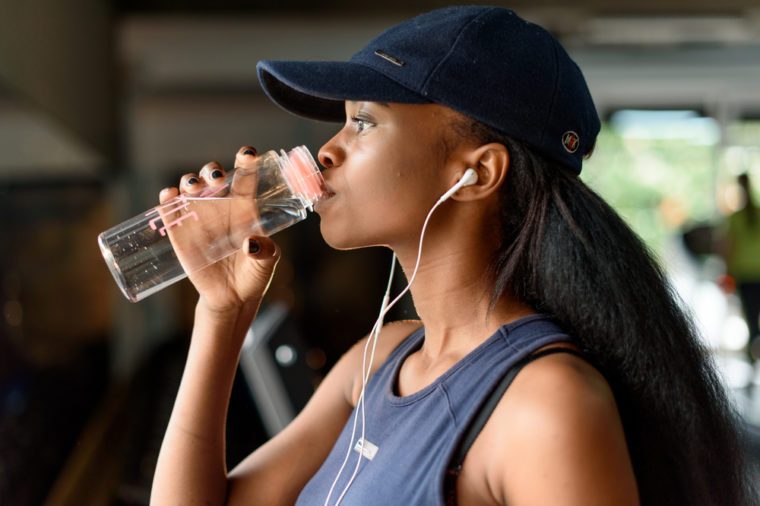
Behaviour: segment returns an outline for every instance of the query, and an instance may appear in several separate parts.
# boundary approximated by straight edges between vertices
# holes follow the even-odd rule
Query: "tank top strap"
[[[521,370],[530,363],[545,356],[561,353],[570,354],[578,357],[586,361],[590,361],[584,353],[572,348],[562,347],[550,347],[529,354],[514,364],[496,385],[477,410],[475,414],[459,438],[444,478],[444,488],[445,506],[456,506],[456,492],[457,480],[461,472],[464,459],[503,396]]]
[[[556,322],[550,315],[544,314],[536,314],[522,318],[502,327],[504,338],[508,343],[515,343],[530,342],[539,339],[550,339],[554,337],[560,337],[562,341],[568,339],[566,332],[558,326]]]

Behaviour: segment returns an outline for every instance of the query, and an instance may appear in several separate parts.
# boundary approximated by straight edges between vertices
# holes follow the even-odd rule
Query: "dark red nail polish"
[[[256,148],[248,148],[242,153],[245,155],[250,155],[255,156],[257,153],[255,149]]]
[[[222,171],[217,169],[217,170],[212,171],[211,176],[213,179],[217,179],[223,176],[223,175]]]
[[[261,251],[261,247],[259,242],[255,240],[250,240],[249,243],[249,253],[253,254],[257,254]]]

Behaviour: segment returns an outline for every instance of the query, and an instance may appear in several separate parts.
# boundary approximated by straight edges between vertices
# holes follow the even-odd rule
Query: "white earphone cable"
[[[383,320],[388,311],[409,291],[416,277],[420,265],[424,236],[430,219],[434,211],[457,190],[470,182],[463,179],[439,199],[430,210],[425,220],[421,231],[416,262],[411,276],[407,285],[394,299],[391,303],[387,304],[395,263],[395,254],[387,291],[382,304],[380,314],[373,327],[364,349],[362,364],[362,387],[354,414],[352,433],[344,460],[329,490],[324,506],[328,506],[331,497],[348,460],[352,449],[355,445],[354,440],[359,412],[361,412],[362,425],[358,458],[351,477],[336,501],[334,506],[339,506],[353,482],[359,470],[363,453],[363,448],[365,433],[365,418],[364,401],[366,386],[374,360],[376,347]],[[370,342],[372,343],[369,365],[366,367],[366,357]]]
[[[351,436],[349,440],[349,445],[346,454],[339,470],[329,490],[324,506],[328,506],[329,501],[333,493],[335,487],[348,461],[356,432],[358,417],[356,412],[355,412]],[[357,409],[361,404],[362,412],[362,423],[364,426],[364,405],[363,401],[364,395],[364,373],[366,366],[366,362],[367,350],[370,342],[376,341],[376,337],[379,333],[382,324],[378,326],[377,320],[370,334],[371,338],[367,339],[363,352],[362,370],[363,386],[357,404]],[[396,257],[394,252],[392,256],[391,270],[386,291],[384,295],[379,318],[381,321],[384,316],[385,309],[388,305],[389,295],[392,283],[393,276],[395,269]],[[362,434],[364,433],[363,427]]]

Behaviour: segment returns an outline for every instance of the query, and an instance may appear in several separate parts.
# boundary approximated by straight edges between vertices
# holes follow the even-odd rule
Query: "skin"
[[[441,195],[470,167],[477,169],[478,183],[461,189],[436,210],[427,228],[421,265],[411,291],[421,321],[388,323],[381,331],[374,370],[403,339],[424,323],[426,330],[425,344],[402,364],[397,387],[402,396],[424,388],[494,333],[501,325],[532,313],[531,309],[515,299],[506,296],[488,313],[490,283],[484,274],[496,245],[495,222],[499,190],[509,169],[509,155],[503,145],[453,142],[448,128],[457,113],[443,106],[346,102],[347,124],[318,152],[326,181],[335,196],[317,205],[323,237],[333,248],[348,249],[378,245],[393,248],[407,276],[411,275],[417,255],[419,234],[427,213]],[[280,252],[268,238],[256,238],[262,246],[258,255],[249,255],[246,249],[191,278],[200,295],[186,369],[158,461],[151,499],[152,504],[293,504],[301,489],[323,462],[356,403],[361,386],[361,363],[365,337],[346,353],[326,377],[306,407],[289,426],[228,473],[224,466],[224,425],[231,384],[244,334],[265,292]],[[527,365],[504,396],[465,459],[457,490],[460,505],[638,505],[637,489],[614,397],[604,379],[584,361],[564,353],[547,357]],[[199,187],[188,187],[186,175],[178,191],[189,192],[211,184],[208,165],[199,173]],[[235,165],[247,167],[255,160],[240,149]],[[162,202],[178,193],[170,188],[161,194]]]

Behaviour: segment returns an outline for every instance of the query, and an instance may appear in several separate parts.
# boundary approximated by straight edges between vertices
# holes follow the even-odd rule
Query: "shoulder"
[[[382,366],[397,347],[410,335],[422,327],[422,322],[418,320],[402,320],[387,323],[382,327],[375,347],[370,376]],[[352,370],[351,377],[348,387],[347,396],[351,405],[355,406],[361,391],[361,372],[366,349],[367,364],[373,351],[372,347],[371,336],[367,335],[350,348],[341,360],[345,366]]]
[[[541,358],[525,366],[501,400],[478,439],[480,449],[499,448],[483,456],[489,464],[484,471],[489,488],[500,502],[509,499],[509,504],[637,504],[636,486],[621,421],[613,393],[603,376],[583,359],[566,353],[559,353]]]

